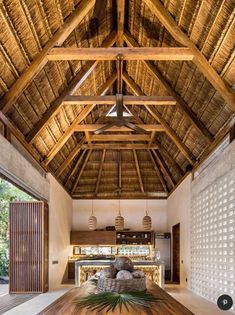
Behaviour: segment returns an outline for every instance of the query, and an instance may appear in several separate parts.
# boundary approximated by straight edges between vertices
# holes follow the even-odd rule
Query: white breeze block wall
[[[196,293],[216,303],[219,296],[223,294],[229,294],[235,302],[235,141],[192,182],[191,232],[191,289]]]

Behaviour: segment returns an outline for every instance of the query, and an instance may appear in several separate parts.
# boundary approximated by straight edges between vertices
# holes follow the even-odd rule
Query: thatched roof
[[[11,131],[40,163],[45,170],[53,173],[74,198],[125,198],[166,197],[180,181],[186,172],[196,166],[225,134],[234,118],[235,103],[230,104],[203,73],[193,61],[166,60],[144,62],[131,60],[124,63],[123,95],[134,95],[140,93],[151,96],[173,95],[177,102],[175,106],[150,106],[150,112],[146,106],[128,106],[134,115],[130,120],[135,124],[158,125],[167,125],[166,131],[149,133],[151,144],[141,141],[135,141],[136,147],[132,146],[133,142],[89,142],[89,138],[94,132],[72,131],[75,125],[106,124],[112,120],[105,115],[111,106],[92,106],[84,117],[84,109],[92,105],[62,104],[63,98],[66,94],[81,95],[117,94],[116,67],[115,61],[83,61],[65,60],[44,62],[29,82],[20,91],[19,95],[12,93],[16,90],[17,82],[61,29],[80,6],[93,1],[59,0],[3,0],[0,5],[0,106]],[[208,61],[210,66],[223,81],[231,96],[235,88],[235,0],[213,0],[201,1],[179,0],[166,0],[161,2],[180,28]],[[149,5],[150,1],[130,0],[125,2],[124,27],[124,46],[136,45],[145,47],[182,46],[160,21]],[[82,16],[82,20],[59,46],[68,47],[90,47],[115,46],[117,23],[117,2],[109,0],[97,30],[91,27],[93,8]],[[134,133],[130,130],[121,133],[127,136]],[[107,130],[105,134],[120,134],[121,132],[112,132]],[[174,141],[174,137],[170,135],[171,129],[178,140]],[[85,71],[89,74],[83,81]],[[128,83],[128,78],[133,82],[134,86]],[[99,148],[92,144],[100,144]]]

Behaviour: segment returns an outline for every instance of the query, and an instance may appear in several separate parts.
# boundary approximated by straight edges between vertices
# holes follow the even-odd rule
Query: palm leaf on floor
[[[125,292],[121,293],[113,292],[100,292],[102,293],[93,294],[93,293],[81,299],[77,299],[75,302],[79,307],[83,308],[87,308],[91,310],[96,310],[101,311],[105,309],[107,313],[109,310],[114,311],[117,306],[121,312],[123,305],[128,312],[130,307],[138,306],[147,307],[151,307],[153,303],[163,302],[163,299],[158,298],[147,292]]]

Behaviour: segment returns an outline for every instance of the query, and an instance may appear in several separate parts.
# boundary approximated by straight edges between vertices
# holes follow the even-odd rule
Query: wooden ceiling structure
[[[188,172],[197,167],[228,132],[234,123],[235,99],[235,0],[107,0],[106,9],[97,27],[91,27],[95,0],[19,0],[2,0],[0,6],[0,119],[13,135],[45,171],[53,174],[73,198],[167,198]],[[107,114],[115,103],[121,84],[124,106],[132,116],[124,118],[136,131],[123,125],[113,123],[113,118]],[[121,57],[122,61],[121,80],[117,72],[116,64]],[[104,130],[98,135],[96,130]],[[114,124],[106,130],[108,124]]]

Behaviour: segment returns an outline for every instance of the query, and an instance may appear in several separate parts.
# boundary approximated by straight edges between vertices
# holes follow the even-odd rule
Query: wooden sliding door
[[[10,204],[10,234],[9,232],[10,240],[9,252],[10,260],[10,270],[9,274],[10,282],[10,293],[21,293],[30,292],[34,293],[45,292],[48,290],[48,205],[43,202],[15,202]]]
[[[180,223],[174,225],[172,229],[173,239],[173,281],[177,283],[180,283]]]

